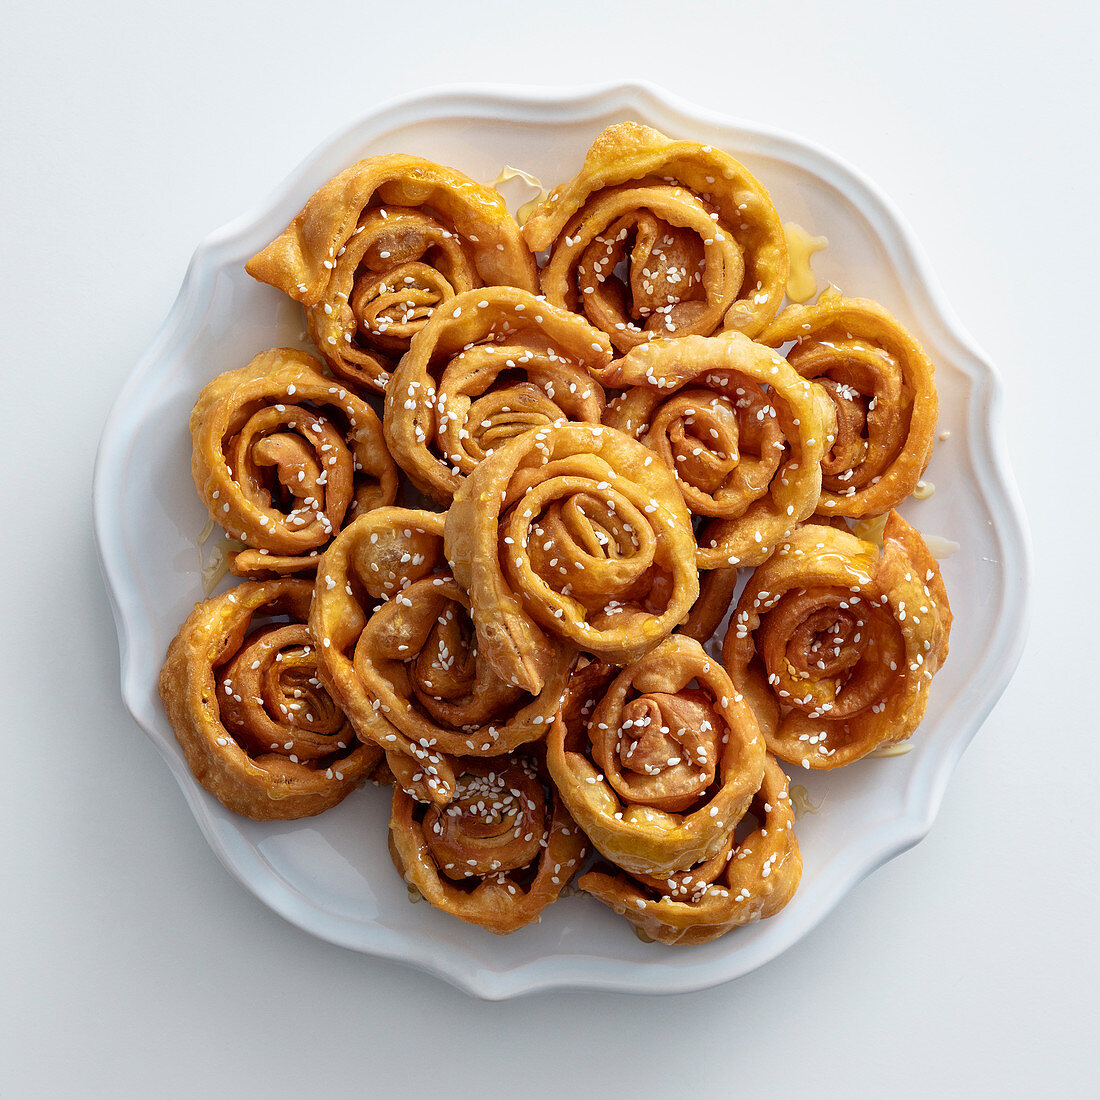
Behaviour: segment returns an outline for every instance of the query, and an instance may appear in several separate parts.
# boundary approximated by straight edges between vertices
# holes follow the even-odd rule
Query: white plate
[[[230,871],[271,908],[310,933],[348,948],[408,962],[478,996],[497,999],[555,987],[666,993],[704,988],[736,978],[774,958],[808,932],[863,876],[923,838],[931,825],[954,765],[1003,690],[1023,646],[1030,567],[1027,534],[1003,446],[1000,379],[955,320],[905,223],[870,183],[831,155],[798,139],[689,105],[649,85],[625,85],[576,91],[450,88],[395,100],[362,118],[321,146],[260,207],[207,238],[198,248],[168,319],[125,385],[105,427],[94,476],[95,535],[120,637],[123,697],[132,714],[162,752],[211,846]],[[819,280],[880,301],[917,334],[937,364],[942,432],[927,477],[941,487],[931,499],[901,509],[923,531],[955,540],[961,549],[942,564],[955,616],[949,659],[933,684],[927,715],[906,756],[865,761],[830,775],[796,771],[821,811],[797,822],[806,871],[797,895],[781,914],[701,947],[677,948],[638,942],[627,923],[590,898],[570,896],[547,910],[541,923],[502,938],[410,901],[385,849],[389,798],[370,785],[318,819],[261,825],[229,813],[193,780],[155,693],[157,673],[166,647],[201,592],[197,538],[207,519],[189,476],[188,414],[204,382],[270,346],[305,343],[298,306],[245,274],[244,261],[279,233],[317,186],[362,156],[393,151],[421,154],[489,182],[506,163],[525,168],[551,185],[574,174],[592,137],[605,126],[628,118],[651,124],[671,135],[712,143],[744,161],[769,189],[782,216],[829,238],[829,248],[813,260]]]

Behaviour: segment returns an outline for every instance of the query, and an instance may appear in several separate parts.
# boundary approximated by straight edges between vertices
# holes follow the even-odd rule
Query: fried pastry
[[[531,694],[500,678],[483,655],[470,618],[470,599],[452,576],[443,557],[443,514],[389,507],[373,511],[344,529],[326,553],[318,572],[310,625],[318,644],[322,678],[348,714],[361,738],[386,750],[389,765],[400,783],[421,799],[445,804],[453,797],[458,764],[452,756],[498,756],[544,736],[559,706],[575,656],[571,646],[550,643],[542,692]]]
[[[316,815],[337,804],[375,769],[382,757],[380,748],[359,743],[345,716],[316,677],[317,654],[306,625],[313,585],[297,578],[247,582],[196,606],[169,647],[158,688],[173,729],[196,779],[229,809],[256,820],[286,820]]]
[[[233,573],[256,579],[197,605],[169,648],[158,686],[173,727],[197,780],[231,809],[260,821],[320,814],[368,777],[393,787],[388,849],[410,895],[501,935],[534,923],[580,871],[588,847],[599,856],[579,886],[632,924],[641,939],[700,945],[784,908],[803,873],[790,790],[779,761],[828,770],[902,744],[923,719],[931,680],[946,658],[952,617],[939,569],[922,537],[892,509],[916,490],[930,457],[937,410],[934,367],[917,342],[880,304],[830,291],[780,312],[794,254],[816,242],[791,222],[788,237],[765,187],[727,153],[625,121],[596,136],[577,175],[530,203],[522,231],[495,190],[419,156],[368,157],[322,185],[279,237],[247,262],[248,273],[299,301],[321,358],[279,347],[208,383],[191,414],[192,477],[211,515],[230,537],[201,576],[207,592],[220,582],[231,547]],[[395,507],[398,494],[444,510]]]
[[[804,379],[773,351],[734,331],[712,337],[688,336],[637,347],[615,362],[606,374],[609,386],[630,386],[608,409],[604,422],[636,438],[658,454],[676,475],[678,486],[692,515],[707,519],[698,535],[697,561],[702,569],[759,564],[792,529],[814,513],[821,493],[821,461],[833,439],[836,419],[824,390]]]
[[[730,608],[741,572],[737,566],[724,567],[700,572],[700,592],[686,619],[676,632],[704,643],[714,636]]]
[[[499,934],[510,933],[537,920],[545,907],[555,901],[580,864],[585,854],[585,840],[551,786],[540,776],[533,760],[518,752],[502,759],[462,760],[453,800],[445,807],[423,804],[395,785],[390,826],[390,853],[400,874],[435,907]]]
[[[709,942],[737,927],[774,915],[792,899],[801,877],[802,857],[793,831],[794,819],[787,778],[771,756],[767,757],[762,784],[749,809],[754,827],[745,828],[741,840],[732,831],[714,857],[685,871],[664,875],[631,875],[612,865],[602,865],[580,877],[578,886],[630,921],[642,938],[669,944],[697,944]]]
[[[866,299],[844,298],[836,289],[823,293],[815,304],[788,307],[757,339],[776,348],[795,340],[786,358],[793,368],[822,387],[836,406],[837,435],[824,461],[820,512],[825,515],[860,517],[880,515],[897,506],[914,491],[930,460],[938,411],[933,364],[918,343],[880,304]]]
[[[522,234],[534,252],[550,252],[540,280],[550,302],[586,315],[592,324],[606,332],[617,349],[624,352],[655,337],[713,334],[727,327],[754,336],[774,317],[784,297],[788,268],[787,244],[782,224],[765,188],[736,160],[711,146],[670,139],[653,129],[629,121],[608,127],[594,141],[577,176],[551,193],[525,223]]]
[[[604,389],[591,377],[610,362],[612,351],[606,336],[579,317],[539,299],[523,289],[492,286],[460,294],[432,317],[415,338],[394,374],[385,401],[384,432],[392,454],[421,490],[446,507],[475,466],[504,442],[529,429],[569,421],[599,424],[604,410]]]
[[[698,593],[694,538],[689,517],[673,476],[654,453],[620,432],[600,425],[568,424],[529,431],[501,446],[479,464],[459,489],[445,521],[445,549],[458,583],[469,592],[479,645],[502,679],[535,694],[541,690],[557,638],[613,661],[629,661],[652,648],[685,618]]]
[[[785,761],[815,769],[832,769],[859,759],[877,748],[907,739],[917,727],[924,714],[930,682],[946,658],[952,617],[939,569],[920,536],[897,512],[891,512],[884,527],[882,549],[835,527],[808,523],[794,533],[751,577],[740,598],[723,645],[723,664],[756,713],[771,752]]]
[[[311,572],[315,567],[318,553],[348,519],[394,501],[398,486],[398,470],[386,449],[378,416],[366,403],[323,374],[321,361],[298,350],[279,348],[261,352],[245,367],[219,375],[203,389],[190,417],[193,480],[213,519],[248,547],[233,564],[233,571],[248,574]]]
[[[721,666],[695,640],[676,634],[622,671],[597,664],[586,666],[575,675],[566,704],[547,737],[547,766],[570,812],[600,853],[631,873],[664,876],[716,857],[762,783],[766,747],[753,713]]]
[[[394,366],[409,347],[410,340],[436,309],[464,291],[483,286],[512,285],[537,291],[536,265],[499,193],[455,170],[415,156],[395,154],[363,159],[326,183],[308,201],[281,236],[248,261],[246,269],[254,278],[280,289],[304,305],[309,333],[335,374],[348,383],[376,393],[384,392]]]

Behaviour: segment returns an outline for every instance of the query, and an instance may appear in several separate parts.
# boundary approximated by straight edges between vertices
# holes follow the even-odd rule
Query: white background
[[[549,1096],[577,1090],[636,1095],[949,1096],[1097,1095],[1097,705],[1089,700],[1097,679],[1097,339],[1100,18],[1081,5],[818,3],[683,5],[621,2],[352,4],[230,4],[223,1],[172,10],[161,4],[8,4],[0,53],[4,454],[2,492],[5,554],[3,842],[0,859],[0,1097],[141,1097],[447,1094]],[[453,80],[561,84],[647,78],[707,107],[793,131],[838,153],[876,181],[910,220],[959,317],[1006,377],[1010,447],[1032,524],[1037,563],[1030,642],[1014,681],[959,765],[931,836],[860,885],[807,939],[761,971],[710,992],[664,998],[563,994],[483,1005],[424,975],[317,942],[274,916],[226,874],[203,841],[166,766],[120,704],[114,631],[90,536],[90,472],[100,428],[124,377],[165,317],[197,241],[254,204],[331,131],[390,95]]]

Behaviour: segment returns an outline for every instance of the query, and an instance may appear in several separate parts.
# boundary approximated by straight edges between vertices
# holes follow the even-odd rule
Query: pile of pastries
[[[572,883],[628,919],[643,938],[682,944],[705,942],[784,907],[803,870],[788,779],[781,765],[832,770],[910,737],[922,719],[931,680],[946,656],[951,615],[940,572],[922,537],[895,510],[914,490],[930,459],[938,407],[932,365],[917,341],[879,304],[829,289],[810,304],[784,304],[792,260],[784,226],[764,186],[727,153],[626,121],[599,133],[575,176],[543,196],[521,228],[496,190],[421,157],[395,154],[364,159],[319,188],[282,234],[246,264],[250,274],[300,302],[316,353],[277,347],[208,382],[190,419],[193,481],[211,516],[240,547],[230,567],[241,583],[197,604],[169,648],[159,690],[196,779],[230,809],[262,822],[321,814],[368,780],[393,788],[389,848],[398,873],[435,907],[501,934],[527,926]]]

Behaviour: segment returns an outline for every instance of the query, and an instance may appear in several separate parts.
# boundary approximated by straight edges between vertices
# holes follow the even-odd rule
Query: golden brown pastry
[[[246,268],[254,278],[277,287],[304,305],[310,335],[337,376],[354,385],[383,393],[394,366],[433,311],[461,292],[482,286],[513,285],[537,291],[535,263],[499,193],[455,170],[415,156],[393,154],[364,159],[327,182],[308,201],[283,234],[250,260]]]
[[[555,900],[579,866],[585,852],[585,838],[570,818],[552,787],[541,778],[533,761],[520,752],[498,759],[462,760],[453,800],[445,807],[418,802],[398,786],[394,788],[389,847],[398,872],[435,907],[499,934],[509,933],[537,920],[543,909]]]
[[[576,673],[567,703],[547,738],[547,765],[567,808],[599,852],[631,873],[666,875],[716,857],[761,784],[766,752],[754,714],[718,663],[695,640],[676,634],[620,672],[594,663]]]
[[[209,591],[226,569],[256,579],[196,606],[169,649],[158,687],[193,774],[229,808],[261,821],[320,814],[368,777],[393,786],[388,849],[412,896],[498,934],[532,924],[578,872],[589,846],[601,859],[579,885],[630,922],[642,939],[699,945],[784,908],[803,871],[787,778],[775,759],[830,770],[909,737],[923,718],[931,680],[946,658],[952,617],[940,572],[921,536],[891,509],[914,491],[930,459],[937,406],[933,366],[915,339],[877,303],[827,290],[815,304],[781,308],[792,264],[786,232],[764,187],[728,154],[627,121],[597,135],[577,176],[534,201],[522,231],[495,190],[434,162],[400,153],[364,159],[321,186],[279,237],[247,262],[248,273],[300,301],[322,358],[277,347],[206,385],[191,415],[192,475],[210,514],[230,536],[201,578]],[[447,512],[394,507],[400,487],[428,498]],[[814,239],[790,224],[804,270]]]
[[[418,487],[445,507],[476,465],[502,443],[527,430],[564,421],[600,423],[604,407],[604,391],[591,375],[611,362],[611,348],[606,336],[579,317],[514,287],[486,287],[459,295],[436,313],[414,339],[387,389],[383,427],[392,454]]]
[[[730,608],[738,582],[740,570],[735,565],[730,567],[708,570],[700,572],[700,593],[683,624],[677,629],[678,633],[704,643],[714,636]]]
[[[908,739],[923,718],[930,681],[946,659],[952,617],[939,569],[917,531],[891,511],[883,532],[883,550],[835,527],[807,524],[794,533],[767,562],[755,570],[740,598],[724,642],[723,664],[756,713],[770,750],[785,761],[816,769],[832,769],[859,759],[876,748]]]
[[[358,743],[343,713],[321,685],[316,675],[317,653],[305,624],[313,587],[310,583],[295,578],[246,583],[197,605],[171,644],[159,680],[159,691],[173,728],[195,778],[229,809],[259,821],[294,819],[318,814],[337,804],[378,766],[382,753],[377,747]]]
[[[639,346],[614,363],[607,373],[608,385],[630,388],[609,407],[604,421],[634,437],[659,454],[673,473],[690,512],[707,520],[698,535],[697,563],[704,569],[759,564],[789,531],[814,513],[821,491],[821,462],[835,434],[835,415],[824,390],[802,378],[775,352],[734,331],[711,337],[691,336]]]
[[[373,410],[338,382],[324,376],[318,359],[293,349],[281,348],[259,353],[247,366],[220,375],[203,388],[190,418],[193,480],[213,519],[250,549],[237,556],[233,571],[248,574],[309,572],[316,566],[317,555],[349,518],[394,501],[398,485],[397,469],[384,445],[381,423]]]
[[[622,352],[658,336],[710,335],[727,327],[754,336],[774,317],[783,299],[788,272],[787,244],[782,224],[766,190],[744,167],[728,155],[707,145],[670,139],[657,131],[630,121],[607,127],[594,141],[577,176],[552,192],[524,224],[523,235],[534,252],[550,251],[540,280],[549,301],[587,316]]]
[[[458,491],[445,521],[445,548],[456,579],[469,593],[480,647],[501,678],[534,694],[542,689],[557,639],[614,661],[629,661],[654,646],[683,620],[698,593],[694,538],[689,517],[672,475],[655,454],[619,431],[598,425],[568,424],[529,431],[501,446],[477,466]]]
[[[443,557],[443,514],[393,507],[370,512],[344,529],[326,553],[318,572],[310,625],[318,642],[322,677],[349,716],[362,739],[381,746],[398,781],[421,799],[446,804],[454,794],[457,764],[452,756],[498,756],[546,735],[567,685],[575,653],[568,645],[552,644],[541,694],[530,694],[503,680],[489,664],[479,646],[470,617],[469,598],[452,576]]]
[[[865,299],[844,298],[836,289],[824,292],[815,304],[788,307],[757,339],[776,348],[795,340],[786,360],[800,373],[823,387],[837,408],[837,436],[823,463],[823,489],[819,511],[826,515],[859,517],[879,515],[900,504],[915,488],[931,457],[938,407],[933,364],[915,339],[878,303]]]
[[[669,944],[699,944],[711,941],[738,927],[776,914],[792,899],[801,877],[802,859],[793,829],[794,819],[786,775],[770,755],[765,765],[763,783],[753,799],[747,825],[740,840],[732,832],[714,857],[685,871],[663,876],[631,875],[607,864],[583,875],[577,885],[629,920],[643,938]]]

